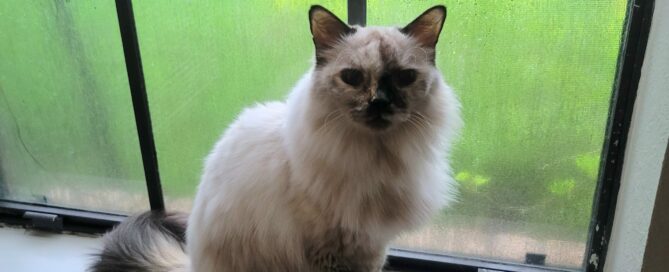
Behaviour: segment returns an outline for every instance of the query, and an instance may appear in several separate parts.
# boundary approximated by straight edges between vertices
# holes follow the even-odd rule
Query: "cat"
[[[433,6],[403,28],[349,26],[322,6],[312,6],[309,11],[309,22],[315,48],[315,63],[296,85],[285,102],[270,102],[246,109],[229,127],[208,156],[190,217],[177,213],[151,212],[130,218],[105,236],[105,245],[90,271],[381,271],[384,265],[388,244],[401,233],[423,225],[443,207],[453,200],[456,189],[449,169],[447,153],[461,125],[460,105],[453,91],[447,86],[435,64],[435,49],[446,15],[445,6]]]

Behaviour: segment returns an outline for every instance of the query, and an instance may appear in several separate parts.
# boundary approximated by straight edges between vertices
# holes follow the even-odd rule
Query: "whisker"
[[[315,132],[315,134],[317,134],[326,129],[330,123],[337,120],[343,116],[343,115],[340,110],[335,110],[328,114],[324,119],[323,125],[320,126]]]
[[[434,125],[430,122],[429,122],[425,116],[417,112],[417,117],[417,121],[421,123],[427,134],[429,130],[434,127]]]
[[[423,138],[427,138],[427,137],[424,131],[425,129],[424,125],[421,124],[418,120],[419,119],[410,118],[408,119],[407,119],[410,124],[413,125],[414,129],[418,131],[418,132]]]
[[[334,124],[332,123],[336,123],[339,120],[343,118],[344,116],[343,114],[339,114],[335,116],[329,123]],[[325,133],[329,132],[332,128],[336,128],[338,126],[334,125],[331,125],[327,127],[328,128],[324,130],[323,133]]]
[[[429,121],[427,117],[426,117],[422,114],[421,113],[416,111],[417,112],[414,112],[418,118],[425,122],[429,127],[433,127],[433,124]]]

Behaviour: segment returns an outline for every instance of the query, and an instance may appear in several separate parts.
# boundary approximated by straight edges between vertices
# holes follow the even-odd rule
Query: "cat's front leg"
[[[385,249],[384,249],[368,257],[368,259],[364,261],[361,265],[362,269],[361,271],[379,272],[383,271],[383,268],[385,264],[386,258],[386,254]]]
[[[374,251],[367,245],[363,246],[357,245],[351,245],[339,244],[330,242],[321,244],[321,247],[306,247],[306,258],[312,267],[311,271],[328,272],[381,272],[385,263],[385,250]]]

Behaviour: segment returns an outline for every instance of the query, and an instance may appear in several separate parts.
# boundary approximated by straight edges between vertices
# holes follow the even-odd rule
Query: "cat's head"
[[[412,114],[420,114],[421,108],[425,107],[430,98],[430,90],[434,88],[436,72],[435,61],[435,47],[446,16],[446,7],[436,6],[427,10],[403,28],[387,27],[372,27],[348,26],[328,10],[320,6],[313,6],[309,12],[310,26],[316,50],[316,66],[313,74],[318,91],[318,97],[326,102],[356,125],[372,131],[384,131],[400,125],[410,119]]]

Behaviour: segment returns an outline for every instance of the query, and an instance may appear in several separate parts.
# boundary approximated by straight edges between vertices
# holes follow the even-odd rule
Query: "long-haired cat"
[[[300,80],[285,102],[271,102],[246,109],[226,131],[208,157],[187,228],[184,215],[153,212],[130,218],[106,236],[104,248],[91,271],[380,271],[384,264],[387,245],[402,232],[423,224],[452,199],[454,189],[446,154],[450,144],[461,124],[458,101],[435,66],[435,47],[446,16],[446,7],[438,6],[429,9],[404,28],[348,26],[323,7],[313,6],[308,12],[316,55],[314,67]]]

